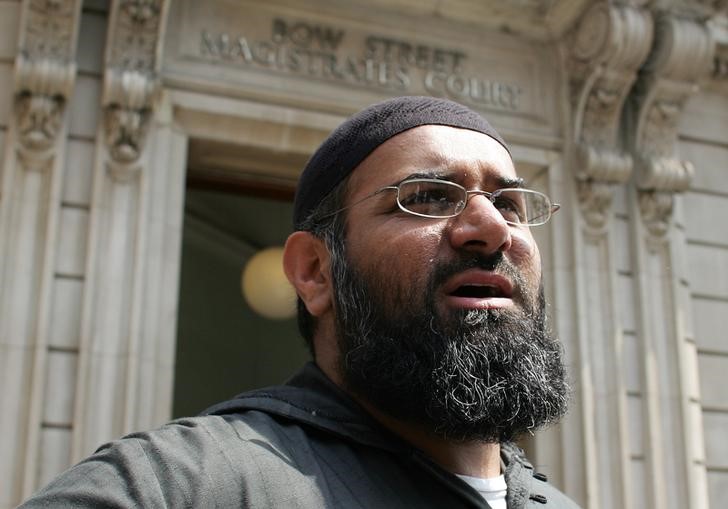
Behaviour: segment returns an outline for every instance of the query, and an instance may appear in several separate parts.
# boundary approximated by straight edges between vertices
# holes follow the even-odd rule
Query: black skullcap
[[[402,132],[423,125],[441,125],[468,129],[489,135],[509,151],[504,141],[491,125],[476,112],[458,103],[441,98],[417,96],[403,96],[377,103],[353,115],[331,133],[309,160],[300,177],[295,196],[293,219],[294,226],[297,230],[314,208],[374,150],[385,141]]]

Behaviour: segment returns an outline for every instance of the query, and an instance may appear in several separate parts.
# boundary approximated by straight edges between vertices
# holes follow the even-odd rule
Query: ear
[[[284,247],[283,262],[284,271],[288,279],[312,315],[318,317],[325,313],[332,305],[332,292],[329,268],[330,256],[324,242],[309,232],[297,231],[289,236]]]

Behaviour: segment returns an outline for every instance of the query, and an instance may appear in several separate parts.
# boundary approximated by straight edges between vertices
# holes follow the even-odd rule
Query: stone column
[[[87,276],[81,319],[81,342],[75,411],[72,457],[78,459],[90,453],[102,443],[135,429],[155,427],[170,415],[176,317],[177,285],[184,185],[186,138],[172,126],[171,112],[160,89],[158,73],[165,15],[168,2],[160,0],[117,0],[112,3],[106,49],[102,104],[104,118],[97,135],[86,272]]]
[[[573,335],[566,339],[576,388],[574,409],[562,426],[564,434],[564,488],[589,509],[630,508],[632,497],[626,394],[623,372],[623,321],[617,263],[625,246],[620,244],[611,205],[632,173],[633,161],[624,148],[619,133],[620,120],[625,100],[648,53],[652,38],[651,14],[638,6],[624,3],[599,2],[587,10],[572,33],[565,40],[570,81],[573,127],[569,165],[573,170],[580,209],[574,216]]]
[[[630,198],[636,276],[633,287],[640,303],[636,311],[640,359],[642,437],[645,465],[646,506],[658,508],[708,508],[705,457],[696,346],[693,334],[685,252],[686,248],[684,225],[675,210],[676,194],[687,189],[694,170],[691,163],[675,158],[678,119],[687,98],[697,90],[700,80],[706,78],[713,65],[713,46],[705,17],[693,12],[689,17],[680,1],[672,12],[664,11],[657,14],[655,44],[630,98],[630,114],[625,121],[636,168]]]
[[[15,65],[14,113],[8,130],[6,155],[2,165],[2,182],[3,196],[0,209],[0,409],[0,507],[12,507],[33,490],[39,469],[38,456],[45,413],[47,370],[53,356],[50,347],[50,305],[56,259],[61,185],[67,119],[65,113],[75,80],[75,52],[81,5],[81,0],[27,0],[23,2],[20,23],[18,53]]]

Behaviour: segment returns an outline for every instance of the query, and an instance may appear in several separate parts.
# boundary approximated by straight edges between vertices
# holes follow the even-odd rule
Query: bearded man
[[[557,208],[544,194],[522,187],[505,142],[480,115],[457,103],[429,97],[400,97],[368,107],[339,126],[314,154],[301,175],[294,208],[294,232],[285,244],[284,269],[299,297],[299,325],[315,359],[284,385],[246,393],[209,409],[203,416],[175,421],[155,431],[134,434],[107,445],[51,483],[23,506],[70,505],[77,507],[329,507],[410,508],[414,507],[575,508],[575,504],[536,473],[512,440],[558,420],[565,413],[568,394],[560,346],[546,328],[540,256],[530,229],[546,223]]]

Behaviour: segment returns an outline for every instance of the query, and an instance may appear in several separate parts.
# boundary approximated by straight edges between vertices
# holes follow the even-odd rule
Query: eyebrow
[[[422,170],[409,175],[392,185],[395,186],[412,179],[427,178],[432,179],[453,181],[458,172],[438,170]],[[524,184],[524,179],[517,177],[508,177],[500,175],[489,177],[489,180],[493,182],[498,189],[513,188],[521,188]]]
[[[415,172],[408,175],[393,185],[398,185],[403,182],[414,179],[426,178],[440,180],[451,180],[451,178],[455,176],[455,172],[450,171],[436,170],[424,170]]]
[[[524,179],[517,177],[514,178],[510,177],[498,176],[493,179],[496,181],[498,188],[521,188],[524,184]]]

